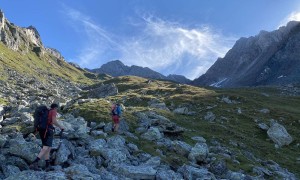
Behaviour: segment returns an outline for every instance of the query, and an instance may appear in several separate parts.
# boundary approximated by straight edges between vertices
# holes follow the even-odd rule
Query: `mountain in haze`
[[[90,70],[91,72],[101,74],[107,74],[115,77],[120,76],[130,75],[142,77],[147,78],[156,79],[169,80],[181,83],[187,84],[191,82],[192,81],[183,76],[179,75],[171,75],[167,76],[167,77],[147,67],[142,67],[133,65],[129,67],[129,66],[124,65],[120,60],[114,60],[116,61],[111,61],[105,64],[104,64],[99,68]]]
[[[291,21],[285,26],[271,32],[261,31],[258,35],[247,38],[240,38],[235,44],[232,49],[228,51],[224,58],[220,58],[210,67],[206,73],[193,81],[194,85],[222,87],[235,87],[250,86],[273,85],[282,85],[300,82],[300,23],[295,21]]]

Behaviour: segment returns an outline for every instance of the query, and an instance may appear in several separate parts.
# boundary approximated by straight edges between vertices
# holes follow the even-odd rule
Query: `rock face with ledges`
[[[43,49],[43,44],[42,44],[40,36],[37,30],[32,26],[27,27],[29,28],[21,28],[11,23],[5,18],[4,14],[1,10],[0,13],[0,40],[11,49],[16,51],[21,49],[26,51],[35,49],[38,50],[38,48]]]
[[[300,66],[300,26],[299,22],[292,21],[287,24],[287,26],[279,28],[280,29],[271,32],[261,31],[258,35],[247,38],[242,38],[238,40],[231,50],[230,49],[224,58],[220,58],[210,67],[206,73],[193,81],[193,84],[206,86],[225,87],[258,86],[256,85],[284,85],[292,83],[296,84],[300,82],[300,74],[299,70]]]

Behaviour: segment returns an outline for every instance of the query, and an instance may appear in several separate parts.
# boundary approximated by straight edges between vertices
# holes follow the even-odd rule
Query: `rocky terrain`
[[[300,26],[299,22],[293,21],[295,22],[290,22],[285,26],[271,32],[261,31],[258,35],[247,38],[242,38],[238,40],[231,50],[228,51],[224,58],[219,58],[209,69],[204,75],[193,81],[193,84],[205,86],[224,87],[241,87],[250,86],[273,85],[277,85],[299,84],[300,80],[300,76],[299,72],[300,64],[299,58]]]
[[[252,129],[251,143],[247,142],[246,130],[241,124],[239,130],[233,131],[229,129],[232,122],[243,121],[244,117],[250,114],[243,106],[245,99],[226,96],[222,93],[189,86],[182,86],[161,81],[153,81],[149,84],[146,78],[122,77],[105,81],[97,85],[79,87],[63,80],[56,82],[58,89],[51,89],[52,80],[45,84],[29,79],[12,72],[7,82],[1,82],[0,96],[1,128],[0,142],[1,152],[0,179],[267,179],[271,178],[288,179],[297,179],[297,166],[292,172],[281,165],[274,159],[270,159],[253,152],[251,146],[262,146],[272,147],[268,153],[280,156],[277,152],[288,150],[299,149],[299,137],[295,130],[290,128],[291,136],[282,124],[287,124],[284,114],[279,120],[269,120],[270,124],[258,115],[250,124],[256,124]],[[60,113],[59,121],[67,128],[62,140],[57,135],[51,155],[52,163],[54,170],[48,172],[30,170],[29,165],[35,158],[40,149],[41,141],[32,133],[33,127],[33,120],[32,113],[39,104],[49,104],[58,101],[63,109]],[[118,134],[111,132],[111,124],[109,110],[111,103],[117,100],[122,101],[126,107],[121,123],[121,130]],[[273,113],[271,109],[254,107],[260,115],[267,116]],[[206,102],[196,105],[197,101],[181,100],[177,99],[180,94],[187,99],[188,95]],[[217,109],[222,108],[228,110],[237,106],[236,112],[218,114]],[[228,135],[228,139],[224,138],[224,131],[230,132],[233,136]],[[289,154],[294,158],[295,164],[300,159],[294,154]],[[262,140],[265,145],[251,144]],[[210,131],[222,131],[219,136],[216,132],[209,135]],[[218,97],[212,101],[204,96]],[[271,140],[260,139],[261,134]],[[299,127],[300,122],[289,122],[295,125]],[[44,161],[40,161],[40,167],[44,168]],[[261,96],[268,97],[273,95],[265,93]],[[95,113],[92,116],[86,116],[85,111],[89,114]],[[137,82],[140,88],[133,88]],[[100,113],[96,113],[94,108],[98,109]]]
[[[299,179],[300,148],[299,135],[300,121],[299,98],[299,87],[290,85],[278,88],[270,87],[230,89],[209,89],[170,82],[131,76],[114,77],[90,73],[73,64],[66,63],[57,50],[43,47],[37,31],[32,28],[20,28],[7,21],[1,11],[0,75],[0,179],[125,179],[255,179]],[[49,106],[53,102],[60,103],[59,120],[66,129],[61,139],[58,135],[60,130],[56,131],[53,149],[51,153],[51,162],[54,170],[44,171],[45,161],[40,161],[40,171],[33,171],[29,167],[41,148],[41,140],[33,133],[33,113],[37,106],[44,104]],[[111,132],[112,124],[110,114],[111,103],[120,101],[124,106],[120,129],[118,133]],[[21,42],[28,37],[25,44]]]

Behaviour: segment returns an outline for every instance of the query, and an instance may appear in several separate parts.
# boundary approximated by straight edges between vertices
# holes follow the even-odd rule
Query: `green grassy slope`
[[[179,115],[168,111],[155,109],[151,109],[166,117],[181,126],[191,130],[184,133],[181,139],[192,145],[196,144],[190,137],[197,136],[202,136],[207,140],[209,145],[212,140],[216,140],[233,152],[236,159],[240,164],[235,163],[223,157],[218,158],[225,159],[229,168],[233,170],[237,170],[241,169],[251,174],[253,166],[264,166],[245,154],[249,152],[253,153],[254,157],[264,160],[273,160],[299,177],[300,167],[296,159],[300,157],[299,145],[300,141],[299,129],[300,127],[300,97],[281,96],[279,91],[274,88],[255,88],[233,89],[207,89],[185,85],[178,85],[170,82],[154,80],[149,84],[147,79],[136,77],[123,76],[106,81],[103,83],[115,83],[119,90],[119,95],[108,97],[107,100],[101,99],[94,102],[86,103],[72,107],[71,110],[79,113],[77,114],[84,117],[89,121],[110,122],[109,110],[110,106],[108,100],[112,101],[121,100],[127,108],[124,116],[129,122],[132,129],[136,126],[137,121],[133,114],[134,112],[149,110],[148,103],[151,99],[156,99],[162,102],[165,102],[168,107],[177,107],[180,105],[186,105],[190,107],[190,111],[196,111],[196,116]],[[280,149],[276,149],[273,142],[268,138],[267,133],[257,127],[258,122],[265,122],[268,126],[271,119],[274,119],[284,126],[293,138],[293,143]],[[146,141],[137,141],[141,148],[147,152],[157,155],[156,148],[158,148],[156,144]],[[171,152],[167,152],[167,157],[163,159],[169,163],[178,164],[188,161],[183,157],[179,157]],[[216,115],[216,120],[212,122],[205,121],[204,117],[209,110]],[[233,104],[228,104],[222,101],[222,97],[227,97],[239,103]],[[265,108],[269,109],[270,113],[265,114],[258,111]],[[242,113],[238,113],[239,108]]]
[[[55,75],[62,78],[75,82],[90,84],[92,83],[91,78],[86,77],[92,75],[92,74],[82,70],[78,69],[64,61],[60,60],[53,56],[48,53],[40,56],[33,52],[23,53],[18,51],[14,51],[8,48],[2,43],[0,43],[0,80],[4,80],[8,77],[4,70],[6,68],[17,71],[21,74],[31,77],[35,77],[41,80],[47,79],[48,75]]]

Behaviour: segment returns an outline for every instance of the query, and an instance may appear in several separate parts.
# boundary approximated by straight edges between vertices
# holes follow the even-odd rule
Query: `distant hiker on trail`
[[[114,103],[111,109],[112,118],[113,122],[112,132],[118,132],[119,125],[120,121],[120,117],[122,113],[122,111],[120,103],[116,103],[116,104]]]
[[[53,125],[58,126],[63,132],[64,128],[64,127],[59,124],[56,118],[57,114],[58,104],[57,104],[52,103],[50,111],[46,106],[41,106],[36,109],[34,116],[34,125],[36,129],[39,133],[42,143],[42,148],[40,152],[37,157],[30,166],[30,168],[37,170],[38,168],[38,161],[43,158],[45,158],[44,159],[46,163],[46,168],[47,170],[50,166],[50,153],[54,136],[55,129]]]

